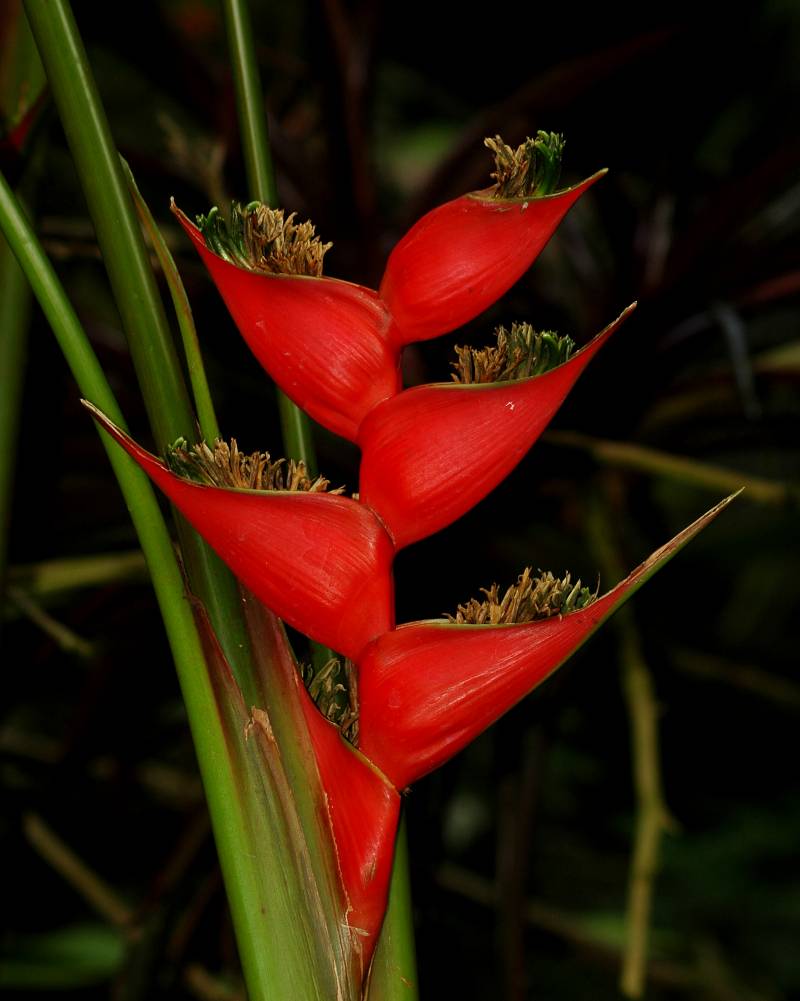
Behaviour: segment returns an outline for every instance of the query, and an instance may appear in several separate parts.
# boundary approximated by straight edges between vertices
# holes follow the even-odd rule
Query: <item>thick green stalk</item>
[[[413,919],[409,872],[408,844],[405,819],[402,819],[398,833],[390,890],[388,907],[372,966],[368,995],[369,1001],[417,1001],[419,994],[417,979],[416,956],[413,928]]]
[[[274,206],[276,201],[276,190],[274,170],[268,136],[268,128],[262,89],[253,42],[253,34],[249,8],[246,0],[223,0],[222,4],[224,16],[236,96],[241,141],[249,189],[253,198]]]
[[[247,0],[222,0],[236,94],[238,117],[250,197],[273,206],[277,204],[277,193],[268,136],[268,127],[263,95],[255,53],[250,15]],[[316,460],[309,417],[279,390],[278,399],[283,441],[287,457],[304,461],[312,474],[316,472]]]
[[[159,451],[180,436],[195,438],[195,420],[172,338],[119,158],[68,0],[25,0],[26,10],[82,184],[114,295],[118,306]],[[252,674],[236,582],[222,562],[180,518],[176,521],[192,587],[205,605],[217,635],[248,699],[253,690]]]
[[[253,804],[242,794],[240,765],[230,747],[231,738],[206,665],[205,654],[167,529],[147,475],[105,435],[101,436],[133,520],[151,574],[176,666],[198,757],[251,1001],[283,1001],[291,997],[327,1001],[314,977],[313,946],[291,923],[291,901],[297,899],[298,890],[281,854],[281,839],[266,845],[268,864],[264,862],[265,845],[261,823],[254,821]],[[83,395],[95,401],[120,427],[125,427],[122,414],[78,320],[14,195],[0,174],[0,226],[17,257],[50,324]],[[265,887],[278,881],[284,891],[268,902]]]

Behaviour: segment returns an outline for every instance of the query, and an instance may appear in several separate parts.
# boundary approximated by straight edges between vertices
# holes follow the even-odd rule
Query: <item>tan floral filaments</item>
[[[197,223],[209,249],[221,257],[241,267],[261,273],[317,277],[322,276],[324,256],[333,243],[322,243],[311,221],[295,222],[296,212],[286,216],[283,209],[273,209],[259,202],[251,202],[247,206],[232,203],[229,219],[225,220],[217,207],[212,208],[206,216],[198,216]]]
[[[344,493],[344,486],[329,490],[330,482],[323,476],[309,477],[304,462],[300,461],[280,459],[273,461],[267,452],[244,453],[239,450],[236,440],[231,438],[230,444],[220,439],[215,440],[213,449],[204,442],[189,446],[185,439],[178,439],[168,450],[165,458],[168,468],[176,474],[204,485],[226,488],[273,491],[326,492],[337,495]]]
[[[490,193],[493,198],[502,199],[541,197],[552,193],[558,184],[565,141],[562,134],[539,131],[534,138],[529,137],[515,149],[507,145],[499,135],[485,139],[484,144],[494,155],[495,169],[491,176],[495,183]]]
[[[451,375],[454,382],[462,384],[490,383],[515,380],[543,374],[568,360],[575,348],[575,343],[569,336],[557,334],[551,331],[535,331],[531,324],[513,322],[510,330],[501,325],[495,329],[496,344],[481,348],[466,346],[455,346],[457,360],[451,363],[454,370]]]
[[[323,716],[338,727],[343,737],[356,747],[358,743],[358,730],[359,716],[357,682],[357,674],[354,664],[347,657],[342,661],[337,657],[333,657],[320,668],[315,670],[312,665],[305,665],[300,669],[304,682],[312,698]]]
[[[501,599],[498,584],[494,584],[488,589],[481,589],[485,597],[481,600],[473,598],[459,606],[455,615],[446,615],[449,621],[458,624],[487,625],[515,624],[525,623],[558,615],[563,615],[591,604],[597,597],[597,588],[593,593],[578,580],[573,584],[570,573],[566,573],[563,578],[558,578],[548,571],[532,577],[532,567],[527,567],[519,577],[517,583],[508,587]]]

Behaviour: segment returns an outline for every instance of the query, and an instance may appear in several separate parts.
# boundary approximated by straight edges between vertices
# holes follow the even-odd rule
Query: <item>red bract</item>
[[[358,436],[363,455],[360,476],[360,500],[378,513],[398,548],[429,535],[456,520],[498,485],[514,468],[549,423],[583,369],[633,309],[632,305],[573,357],[553,370],[531,378],[488,384],[436,384],[417,387],[404,392],[378,406],[365,420]]]
[[[396,323],[400,340],[405,344],[438,336],[468,322],[489,307],[517,281],[537,257],[570,207],[606,171],[601,171],[577,185],[547,196],[509,199],[494,198],[483,192],[468,194],[435,208],[420,219],[401,239],[390,255],[379,291]]]
[[[354,660],[368,641],[391,627],[393,621],[392,544],[381,524],[367,508],[348,498],[322,493],[235,490],[198,484],[173,474],[162,462],[135,443],[93,406],[87,404],[95,419],[127,451],[251,591],[288,624]]]
[[[398,350],[391,340],[391,317],[375,291],[361,286],[331,278],[257,273],[230,263],[208,249],[200,232],[178,209],[175,213],[193,242],[250,349],[279,386],[295,403],[332,431],[354,441],[362,418],[377,404],[400,389]]]
[[[343,740],[337,727],[325,720],[304,690],[303,705],[326,798],[326,802],[342,883],[348,900],[347,923],[354,930],[366,968],[374,948],[385,912],[401,799],[396,789],[359,751]]]
[[[629,596],[726,506],[731,497],[714,507],[650,557],[612,590],[580,610],[523,624],[505,625],[467,625],[438,621],[411,623],[379,637],[363,652],[359,667],[360,749],[401,789],[453,756],[562,664]]]

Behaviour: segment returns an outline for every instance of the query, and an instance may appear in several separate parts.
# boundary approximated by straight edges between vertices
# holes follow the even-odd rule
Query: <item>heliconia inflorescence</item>
[[[521,323],[498,329],[496,346],[459,349],[453,381],[403,390],[399,379],[402,346],[449,331],[484,311],[528,269],[570,207],[603,172],[573,187],[555,191],[564,139],[541,131],[513,151],[498,137],[487,142],[495,157],[494,187],[460,197],[428,213],[397,243],[377,291],[322,276],[323,245],[310,225],[256,203],[233,209],[227,222],[214,210],[194,224],[175,209],[252,351],[285,393],[329,429],[359,444],[362,454],[358,497],[348,498],[307,476],[301,464],[273,462],[264,452],[245,457],[232,445],[171,445],[163,462],[141,448],[92,406],[93,415],[146,472],[255,596],[293,627],[350,659],[358,726],[330,723],[303,691],[303,711],[321,776],[346,910],[359,955],[368,964],[385,908],[402,789],[449,758],[561,665],[637,588],[722,509],[724,501],[659,550],[622,582],[600,597],[571,578],[525,572],[501,600],[496,585],[451,618],[394,626],[392,562],[397,550],[450,524],[482,499],[512,471],[542,432],[588,363],[630,313],[632,305],[579,351],[569,339]]]

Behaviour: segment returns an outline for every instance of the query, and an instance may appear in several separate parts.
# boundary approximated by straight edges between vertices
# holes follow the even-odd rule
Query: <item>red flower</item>
[[[378,514],[398,549],[444,528],[474,506],[506,477],[541,434],[587,364],[635,307],[631,307],[565,363],[540,375],[514,381],[466,385],[447,383],[427,385],[408,390],[377,406],[364,421],[357,439],[363,454],[360,475],[360,499]]]
[[[233,207],[229,224],[223,221],[216,209],[200,219],[201,230],[173,205],[173,209],[203,260],[247,344],[281,389],[297,404],[330,430],[356,442],[362,422],[377,406],[400,392],[399,355],[404,344],[442,334],[477,316],[505,292],[530,266],[570,207],[602,172],[571,188],[551,194],[559,170],[563,139],[553,134],[540,133],[514,151],[498,140],[486,140],[496,157],[495,187],[466,195],[433,210],[417,222],[391,252],[379,293],[358,285],[322,277],[322,258],[330,245],[321,244],[310,223],[296,224],[293,217],[258,204]]]
[[[466,323],[487,309],[525,273],[542,250],[569,209],[588,188],[606,172],[601,171],[577,185],[546,197],[525,196],[507,199],[492,197],[489,191],[467,194],[436,208],[421,218],[396,245],[389,258],[379,291],[394,319],[404,344],[439,336]]]
[[[651,576],[730,502],[730,496],[697,520],[654,554],[610,591],[578,610],[521,624],[497,625],[466,625],[438,620],[407,624],[377,638],[364,651],[359,661],[360,749],[401,789],[449,759],[555,670],[590,637],[593,632]]]
[[[179,210],[174,211],[204,262],[237,326],[260,363],[296,404],[331,431],[354,441],[361,421],[374,406],[400,390],[398,347],[392,340],[391,319],[383,302],[372,289],[332,278],[259,272],[234,264],[208,249],[199,229]]]
[[[282,619],[312,638],[355,660],[367,642],[390,628],[394,621],[391,567],[394,551],[388,535],[369,509],[349,498],[322,493],[304,493],[281,490],[241,490],[202,485],[174,474],[159,460],[142,448],[90,404],[86,404],[97,421],[132,457],[243,582],[262,601]]]

